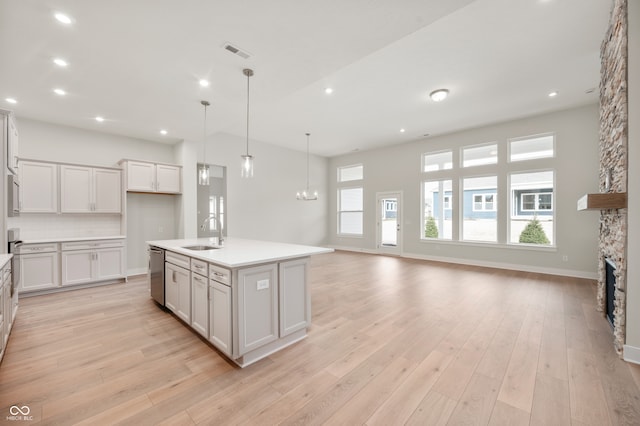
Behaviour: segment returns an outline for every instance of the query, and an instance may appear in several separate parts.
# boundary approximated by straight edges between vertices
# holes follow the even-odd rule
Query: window
[[[353,166],[338,167],[338,182],[344,182],[358,180],[363,180],[363,165],[351,165]]]
[[[527,212],[548,211],[552,210],[552,193],[520,193],[521,207],[520,212]]]
[[[363,187],[356,188],[344,188],[338,189],[338,233],[341,235],[363,235]]]
[[[553,157],[554,155],[554,135],[541,136],[515,139],[509,141],[510,159],[511,162],[523,161],[535,159]]]
[[[433,171],[442,170],[452,169],[453,162],[452,159],[452,151],[442,151],[444,152],[428,153],[423,155],[423,172],[429,172]]]
[[[497,149],[497,144],[490,144],[486,145],[462,148],[463,167],[469,167],[483,165],[495,164],[498,162]]]
[[[497,176],[491,176],[487,177],[481,177],[467,178],[463,179],[463,240],[470,241],[478,241],[493,242],[497,241]]]
[[[495,204],[496,194],[473,194],[473,211],[495,211]]]
[[[452,239],[452,202],[453,198],[452,189],[452,180],[423,181],[423,231],[420,238],[427,239]]]
[[[542,171],[540,172],[532,172],[514,173],[510,175],[511,216],[510,220],[509,243],[515,243],[550,245],[554,244],[554,171]]]

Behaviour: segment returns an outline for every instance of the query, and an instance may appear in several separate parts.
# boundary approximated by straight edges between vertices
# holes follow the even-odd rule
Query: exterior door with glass
[[[400,192],[390,192],[386,193],[378,193],[376,198],[377,200],[377,248],[379,253],[397,255],[401,255],[402,251],[402,235],[401,231],[402,217],[402,200]]]

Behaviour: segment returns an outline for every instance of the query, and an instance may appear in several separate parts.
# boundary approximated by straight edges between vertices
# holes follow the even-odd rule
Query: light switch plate
[[[269,287],[269,279],[264,279],[262,280],[258,280],[257,283],[257,290],[261,290],[268,289]]]

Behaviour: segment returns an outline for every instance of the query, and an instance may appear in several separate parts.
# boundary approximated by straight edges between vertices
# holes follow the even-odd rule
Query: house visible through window
[[[495,194],[474,194],[473,211],[495,211]]]
[[[539,172],[528,172],[514,173],[510,175],[511,217],[509,243],[540,244],[548,245],[554,243],[554,171],[541,171]]]

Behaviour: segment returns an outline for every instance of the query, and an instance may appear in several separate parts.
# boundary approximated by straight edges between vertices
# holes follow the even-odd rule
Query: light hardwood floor
[[[311,270],[313,321],[307,339],[244,369],[234,366],[171,315],[158,309],[150,299],[143,276],[122,284],[21,299],[19,314],[0,372],[0,423],[5,422],[11,405],[28,406],[34,419],[27,424],[173,424],[397,425],[402,424],[607,425],[640,424],[640,367],[620,360],[613,350],[612,333],[606,320],[595,310],[595,285],[586,280],[342,252],[313,257]]]

